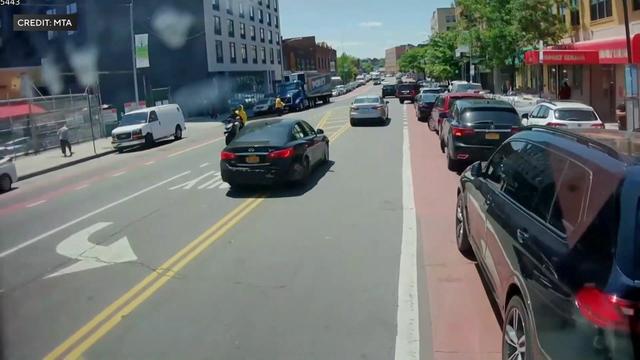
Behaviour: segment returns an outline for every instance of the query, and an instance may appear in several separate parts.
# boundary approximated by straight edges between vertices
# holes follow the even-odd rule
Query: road
[[[189,125],[183,141],[168,141],[150,149],[111,155],[18,183],[15,190],[0,196],[0,248],[3,358],[17,359],[55,358],[118,359],[498,359],[500,348],[499,327],[475,266],[455,252],[454,223],[456,175],[448,172],[434,136],[414,118],[413,105],[390,99],[390,125],[351,128],[348,124],[349,103],[356,94],[378,94],[381,88],[368,85],[325,106],[285,116],[304,119],[324,129],[331,140],[331,162],[314,172],[312,180],[303,187],[233,191],[220,181],[218,159],[223,146],[222,127],[210,123]]]

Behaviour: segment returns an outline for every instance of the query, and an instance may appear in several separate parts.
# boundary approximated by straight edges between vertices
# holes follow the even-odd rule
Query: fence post
[[[93,125],[93,121],[91,111],[91,103],[90,94],[87,94],[88,111],[89,113],[90,124],[92,139],[94,154],[94,155],[98,155],[97,154],[95,142],[95,138]]]

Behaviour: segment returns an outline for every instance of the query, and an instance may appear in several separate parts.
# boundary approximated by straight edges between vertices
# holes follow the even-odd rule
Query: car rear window
[[[417,84],[401,84],[397,86],[397,90],[400,91],[413,90],[417,90],[418,88]]]
[[[369,104],[380,103],[380,99],[377,97],[368,97],[364,98],[356,98],[353,103],[356,104]]]
[[[235,145],[246,143],[267,142],[273,145],[282,145],[288,142],[291,128],[290,124],[281,122],[275,123],[256,123],[252,124],[249,122],[239,133],[232,143]]]
[[[464,112],[461,118],[463,123],[473,123],[491,121],[496,125],[520,125],[520,119],[516,110],[506,109],[483,108],[475,108],[473,109],[469,109]]]
[[[597,117],[594,111],[589,110],[569,109],[564,110],[555,110],[554,115],[555,115],[555,119],[559,120],[570,121],[595,121],[599,119]]]
[[[425,93],[423,93],[420,98],[420,103],[434,103],[436,100],[438,96],[437,94]]]

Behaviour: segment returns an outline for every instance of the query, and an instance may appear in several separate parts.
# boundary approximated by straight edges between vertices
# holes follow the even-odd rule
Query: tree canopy
[[[343,52],[337,59],[337,73],[345,83],[353,81],[357,75],[358,69],[356,65],[358,61],[355,57],[349,55]]]

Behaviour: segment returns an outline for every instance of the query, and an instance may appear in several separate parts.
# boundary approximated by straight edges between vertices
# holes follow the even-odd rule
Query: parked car
[[[484,96],[479,94],[469,93],[446,93],[441,95],[437,98],[432,111],[432,117],[428,120],[434,124],[429,124],[430,129],[435,129],[436,133],[439,134],[441,133],[442,122],[444,118],[448,117],[449,110],[452,106],[455,101],[460,99],[473,98],[484,98]]]
[[[437,94],[428,93],[424,93],[417,96],[414,105],[415,110],[417,119],[422,122],[427,122],[431,114],[435,101],[438,96]],[[430,121],[429,124],[433,124]]]
[[[228,183],[232,188],[244,185],[261,184],[275,184],[293,181],[304,182],[308,177],[315,166],[328,161],[329,157],[329,141],[322,129],[314,130],[307,122],[300,120],[279,118],[273,119],[251,121],[242,129],[234,139],[221,153],[220,167],[222,180]]]
[[[512,135],[520,130],[521,126],[520,118],[515,108],[506,101],[485,99],[464,99],[456,101],[450,115],[442,122],[442,129],[440,147],[447,157],[447,163],[449,170],[458,171],[466,164],[477,161],[487,160],[495,150],[499,146]]]
[[[132,111],[124,115],[116,128],[112,132],[112,146],[120,152],[130,147],[141,145],[151,146],[158,140],[173,136],[175,140],[181,139],[184,131],[186,131],[185,120],[181,108],[176,104],[166,104]]]
[[[544,125],[553,127],[570,128],[604,128],[604,125],[593,108],[584,104],[577,102],[567,102],[559,101],[557,102],[544,102],[539,104],[532,109],[530,114],[526,113],[522,115],[524,125]]]
[[[17,180],[17,173],[15,165],[13,161],[13,157],[8,155],[0,158],[0,192],[5,192],[11,190],[12,186]]]
[[[407,83],[403,83],[396,86],[396,96],[399,100],[402,105],[406,101],[410,101],[412,104],[415,100],[415,98],[418,94],[419,86],[414,82]]]
[[[477,162],[462,173],[459,184],[455,225],[457,246],[464,256],[477,261],[492,297],[503,318],[502,358],[543,359],[633,359],[638,357],[637,339],[640,322],[640,272],[638,267],[640,182],[640,134],[634,134],[629,139],[624,131],[595,129],[569,130],[539,127],[515,135],[502,145],[486,163]]]
[[[423,87],[419,89],[419,94],[438,94],[442,93],[442,91],[441,89],[437,87],[433,88],[427,87]]]
[[[384,84],[382,88],[382,97],[384,98],[388,96],[395,96],[396,94],[396,85],[392,84]]]
[[[449,90],[453,93],[464,92],[479,92],[483,90],[481,84],[476,83],[472,83],[465,81],[453,81],[451,85],[451,90]]]
[[[340,96],[345,94],[346,93],[346,89],[344,85],[339,85],[335,87],[332,92],[332,96]]]
[[[254,116],[257,116],[271,114],[275,113],[275,101],[276,99],[272,97],[266,97],[262,99],[258,101],[257,101],[253,108],[253,112]]]
[[[370,121],[385,124],[388,120],[389,117],[388,102],[379,96],[366,95],[368,96],[360,96],[354,99],[351,105],[350,112],[350,122],[351,126],[355,126],[360,123]]]
[[[7,142],[0,146],[0,156],[7,155],[17,155],[29,152],[33,145],[32,139],[29,137],[20,137]]]

